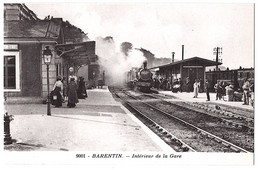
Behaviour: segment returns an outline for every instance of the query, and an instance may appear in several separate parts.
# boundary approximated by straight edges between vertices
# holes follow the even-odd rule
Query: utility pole
[[[215,47],[213,50],[213,54],[216,55],[216,71],[218,71],[218,65],[219,61],[222,62],[222,58],[220,61],[219,58],[221,54],[222,56],[222,47]]]
[[[223,61],[221,60],[223,59],[219,59],[219,58],[222,53],[222,46],[221,48],[219,47],[215,47],[213,50],[213,54],[216,55],[216,82],[218,82],[219,74],[218,63]]]

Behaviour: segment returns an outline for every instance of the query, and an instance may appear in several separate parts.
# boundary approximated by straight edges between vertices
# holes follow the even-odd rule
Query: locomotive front
[[[144,69],[140,69],[138,73],[138,79],[136,83],[136,85],[139,89],[141,91],[145,92],[149,92],[152,85],[152,74],[150,70],[145,67]]]

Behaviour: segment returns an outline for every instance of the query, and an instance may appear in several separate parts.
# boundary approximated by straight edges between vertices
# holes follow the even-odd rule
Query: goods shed
[[[150,70],[155,71],[155,77],[159,79],[165,79],[172,84],[173,84],[176,79],[180,80],[182,85],[182,89],[187,92],[192,90],[192,86],[196,79],[200,81],[201,85],[203,86],[206,77],[205,74],[205,68],[209,66],[212,66],[221,65],[222,63],[198,57],[193,57],[191,58],[185,59],[168,64],[150,68]]]

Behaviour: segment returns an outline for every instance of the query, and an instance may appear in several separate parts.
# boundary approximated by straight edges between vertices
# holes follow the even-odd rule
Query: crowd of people
[[[210,101],[210,94],[209,94],[211,86],[210,82],[206,79],[204,83],[203,84],[201,79],[197,79],[196,78],[194,82],[192,82],[190,80],[188,76],[183,82],[180,78],[172,80],[172,85],[169,80],[165,78],[153,78],[153,88],[157,89],[166,90],[170,90],[173,92],[181,92],[185,91],[188,92],[193,92],[193,98],[198,98],[198,94],[204,91],[206,94],[207,100],[205,101]],[[249,80],[245,80],[244,83],[245,84],[241,87],[244,94],[240,95],[241,93],[235,91],[234,86],[234,85],[224,81],[219,81],[218,80],[216,84],[214,84],[214,88],[216,95],[216,100],[233,101],[243,101],[243,105],[248,105],[251,103],[253,106],[254,98],[254,87],[254,83],[250,84]]]
[[[226,86],[225,82],[220,81],[218,82],[214,85],[214,87],[216,94],[216,100],[225,100],[224,96],[226,95]]]
[[[180,78],[178,79],[174,79],[172,85],[171,84],[169,80],[165,78],[153,78],[153,82],[152,86],[156,89],[167,90],[177,91],[175,92],[180,91],[182,92],[182,82]]]
[[[69,80],[68,85],[65,77],[58,76],[52,90],[50,94],[51,103],[57,107],[61,107],[63,102],[67,102],[67,106],[70,108],[74,108],[79,101],[78,99],[84,99],[89,96],[87,96],[87,92],[85,82],[83,77],[79,77],[78,81],[76,76],[69,76]],[[189,92],[193,92],[193,98],[198,98],[199,93],[204,91],[207,97],[207,101],[210,101],[210,96],[209,94],[211,85],[207,78],[203,85],[201,79],[195,79],[194,83],[191,83],[190,78],[186,78],[183,82],[180,77],[179,79],[174,79],[171,84],[169,80],[164,78],[153,78],[153,87],[156,89],[166,90],[170,90],[173,92],[182,92],[184,91]],[[216,100],[236,101],[236,97],[233,83],[232,85],[224,81],[219,81],[214,85],[214,89],[216,93]],[[248,105],[254,101],[254,87],[254,83],[250,84],[249,80],[245,80],[242,87],[243,91],[242,99],[243,101],[243,105]],[[241,96],[240,99],[241,101]]]
[[[67,85],[66,78],[67,77],[64,77],[58,76],[52,90],[50,94],[50,98],[51,104],[55,106],[56,107],[61,107],[63,102],[64,103],[67,102],[67,106],[70,108],[74,108],[79,101],[78,99],[85,99],[87,96],[88,98],[85,82],[83,77],[79,77],[79,79],[77,82],[75,76],[71,76],[70,75],[68,84]]]
[[[154,78],[153,81],[153,87],[157,89],[168,90],[170,89],[170,81],[169,83],[168,79],[162,78],[158,79],[160,78]]]

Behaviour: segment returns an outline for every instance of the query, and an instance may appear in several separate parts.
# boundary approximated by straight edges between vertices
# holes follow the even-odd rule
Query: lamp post
[[[50,116],[51,114],[50,103],[49,84],[49,66],[51,62],[52,58],[52,53],[50,49],[49,50],[49,46],[46,46],[43,52],[43,58],[45,65],[46,63],[47,69],[47,115]]]

